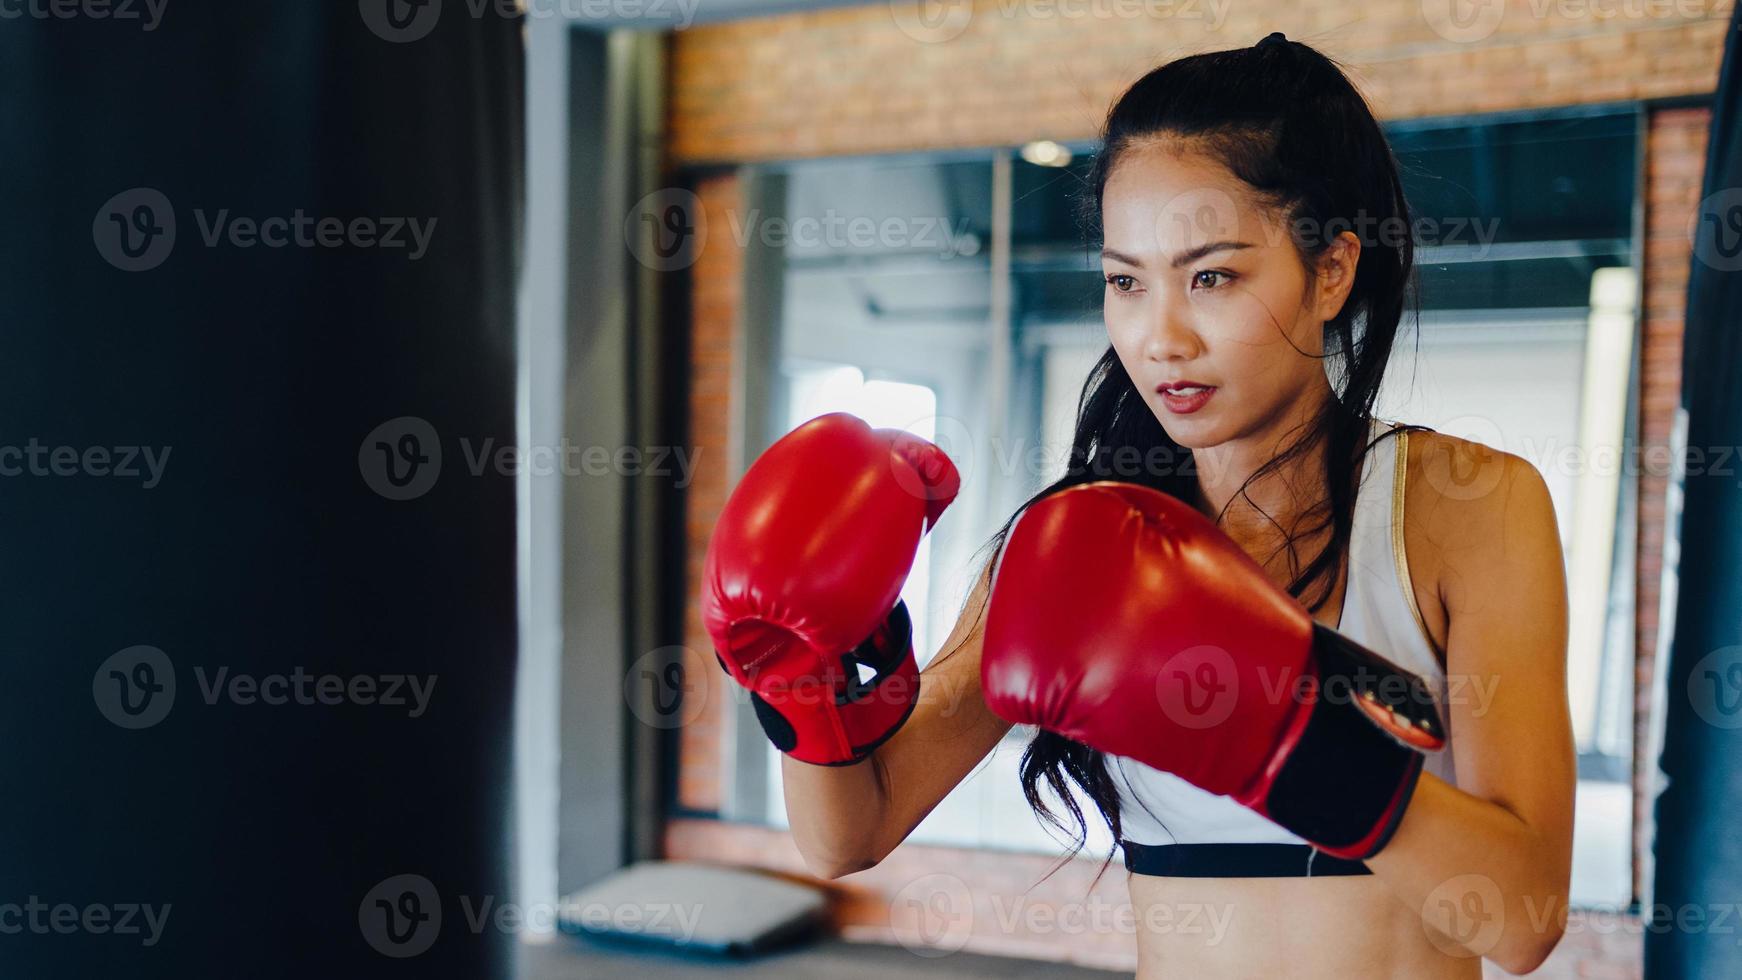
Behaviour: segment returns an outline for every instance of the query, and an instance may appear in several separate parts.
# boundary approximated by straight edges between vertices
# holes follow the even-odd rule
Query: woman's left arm
[[[1566,686],[1567,603],[1564,563],[1551,499],[1540,473],[1523,458],[1480,449],[1456,484],[1467,492],[1444,494],[1431,523],[1448,531],[1439,593],[1447,611],[1448,722],[1456,747],[1456,786],[1424,772],[1390,843],[1366,862],[1425,922],[1458,948],[1487,957],[1514,975],[1530,972],[1545,960],[1564,932],[1570,876],[1576,765]],[[1491,482],[1494,490],[1469,499],[1468,490]]]

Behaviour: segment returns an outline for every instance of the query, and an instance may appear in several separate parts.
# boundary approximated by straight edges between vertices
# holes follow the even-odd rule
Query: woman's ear
[[[1353,286],[1361,249],[1360,239],[1351,231],[1345,229],[1329,243],[1317,261],[1317,278],[1314,291],[1315,317],[1323,322],[1335,317],[1342,309]]]

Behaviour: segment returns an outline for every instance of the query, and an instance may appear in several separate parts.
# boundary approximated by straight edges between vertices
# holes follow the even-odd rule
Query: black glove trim
[[[882,625],[852,650],[841,655],[842,667],[846,674],[846,684],[835,696],[836,706],[844,706],[864,699],[899,668],[911,650],[913,633],[910,614],[903,600],[898,600]],[[857,668],[861,664],[872,668],[876,674],[868,681],[861,680]]]
[[[834,702],[838,708],[867,698],[911,656],[912,636],[912,620],[904,601],[898,601],[884,621],[872,634],[851,651],[841,654],[842,667],[845,673],[845,686],[835,695]],[[789,753],[798,745],[797,730],[783,715],[752,689],[747,688],[755,715],[766,736],[778,751]],[[853,758],[834,762],[809,763],[834,767],[852,765],[862,761],[905,724],[917,703],[917,696],[908,703],[900,718],[883,733],[869,743],[852,747]],[[870,680],[860,680],[857,664],[865,664],[876,671]],[[716,658],[723,670],[732,673],[716,649]]]
[[[1360,858],[1370,857],[1388,843],[1403,815],[1423,767],[1422,752],[1395,739],[1355,702],[1362,695],[1394,695],[1396,685],[1375,680],[1385,663],[1335,631],[1315,623],[1313,651],[1320,681],[1308,722],[1269,791],[1265,808],[1273,821],[1306,840],[1322,847],[1345,849],[1371,838]],[[1385,702],[1399,717],[1422,720],[1423,731],[1441,732],[1436,711],[1416,678],[1406,697],[1385,697]],[[1388,675],[1410,680],[1410,675],[1393,670]]]

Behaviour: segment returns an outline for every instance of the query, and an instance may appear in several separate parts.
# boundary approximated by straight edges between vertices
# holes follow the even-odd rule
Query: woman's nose
[[[1164,305],[1156,311],[1154,319],[1147,326],[1143,351],[1145,357],[1158,362],[1173,360],[1190,360],[1197,355],[1201,347],[1200,338],[1181,312],[1168,305]]]

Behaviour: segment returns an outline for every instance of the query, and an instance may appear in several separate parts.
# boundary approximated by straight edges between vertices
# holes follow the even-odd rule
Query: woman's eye
[[[1133,277],[1121,274],[1110,274],[1104,277],[1107,284],[1113,287],[1115,291],[1123,293],[1130,291],[1131,285],[1134,281]]]
[[[1212,284],[1203,286],[1202,288],[1212,290],[1217,288],[1230,278],[1229,274],[1218,270],[1202,270],[1194,274],[1193,278],[1194,284],[1198,284],[1202,282],[1201,277],[1215,277],[1217,281]]]

